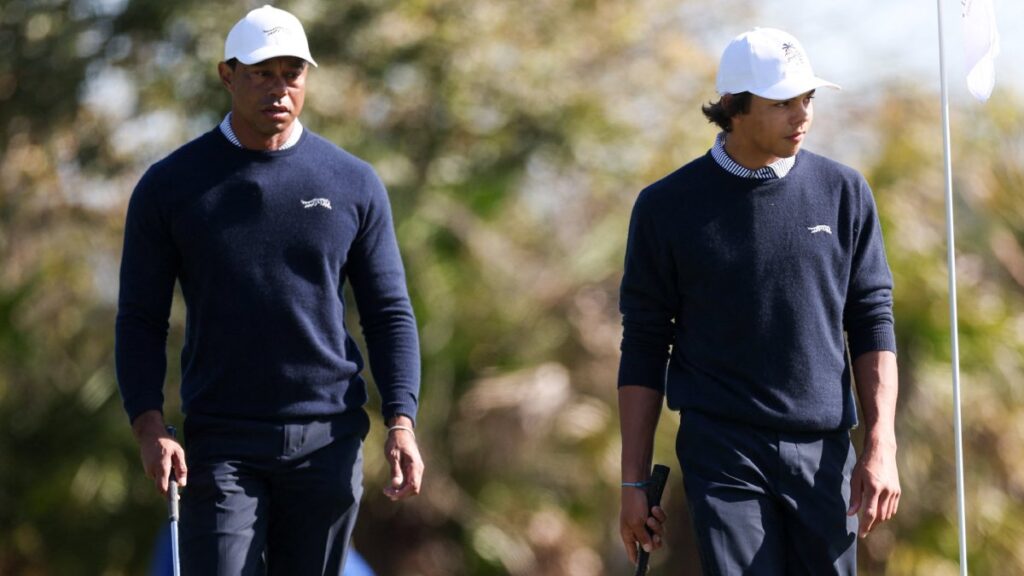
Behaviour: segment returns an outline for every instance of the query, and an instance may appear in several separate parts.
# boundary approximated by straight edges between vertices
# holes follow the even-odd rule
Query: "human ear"
[[[232,83],[234,70],[225,62],[220,62],[218,65],[218,73],[222,84],[230,93],[232,90]]]

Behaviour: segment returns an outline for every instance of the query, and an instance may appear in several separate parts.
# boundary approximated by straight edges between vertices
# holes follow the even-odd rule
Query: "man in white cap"
[[[420,492],[423,464],[413,432],[420,378],[418,337],[385,189],[370,166],[305,128],[300,123],[309,66],[315,66],[301,23],[289,13],[266,5],[250,12],[230,30],[218,74],[231,96],[231,110],[221,124],[152,166],[137,185],[128,208],[121,272],[116,347],[118,381],[147,474],[165,494],[172,470],[186,490],[182,496],[181,547],[185,574],[341,574],[362,491],[362,443],[369,426],[366,383],[360,375],[365,362],[345,325],[344,287],[347,281],[353,289],[388,432],[385,449],[393,477],[384,494],[396,501]],[[168,318],[175,281],[180,283],[187,310],[181,388],[186,450],[165,432],[162,409]]]
[[[676,449],[705,574],[855,574],[857,538],[894,515],[900,498],[894,427],[897,381],[890,274],[872,193],[861,175],[852,169],[801,148],[812,118],[815,89],[836,86],[816,76],[799,41],[781,30],[758,28],[734,38],[722,56],[717,78],[718,101],[702,109],[722,130],[710,152],[646,188],[637,199],[631,219],[620,300],[623,323],[619,388],[623,483],[620,532],[628,554],[635,562],[638,546],[648,551],[661,547],[664,510],[649,509],[644,489],[652,458],[654,433],[663,401],[682,414]],[[858,422],[851,375],[861,404],[865,441],[858,459],[848,433]]]

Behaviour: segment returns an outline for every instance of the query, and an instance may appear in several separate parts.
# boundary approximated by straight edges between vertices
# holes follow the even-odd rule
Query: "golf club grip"
[[[172,462],[169,479],[168,496],[168,514],[170,522],[176,522],[179,518],[179,493],[178,486]],[[166,429],[168,434],[172,439],[176,439],[176,430],[174,426],[167,426]]]
[[[658,464],[654,465],[647,489],[648,508],[652,508],[656,506],[660,506],[661,500],[670,470],[667,466]],[[649,553],[640,548],[635,575],[642,576],[647,573],[649,560]],[[649,535],[651,530],[647,528]]]

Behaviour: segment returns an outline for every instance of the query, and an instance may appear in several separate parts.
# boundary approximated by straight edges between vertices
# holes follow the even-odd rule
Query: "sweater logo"
[[[307,209],[318,207],[322,207],[332,211],[332,206],[330,200],[325,198],[315,198],[311,200],[300,200],[304,208]]]
[[[832,231],[829,225],[817,225],[812,227],[806,228],[813,234],[824,232],[832,236]]]

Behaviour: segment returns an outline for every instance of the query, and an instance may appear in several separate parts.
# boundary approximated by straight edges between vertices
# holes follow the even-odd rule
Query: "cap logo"
[[[224,52],[226,61],[234,58],[245,63],[255,63],[276,57],[288,56],[302,59],[316,67],[316,63],[310,54],[305,32],[300,21],[294,15],[268,5],[250,11],[232,27],[224,43]]]
[[[803,53],[794,44],[786,42],[782,45],[782,49],[786,58],[788,64],[802,65],[806,62]]]

